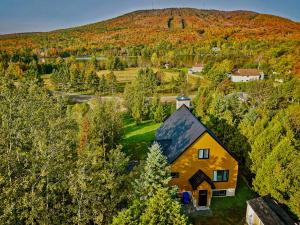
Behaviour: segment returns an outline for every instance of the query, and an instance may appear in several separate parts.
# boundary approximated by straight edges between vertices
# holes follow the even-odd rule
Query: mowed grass
[[[123,83],[131,82],[132,81],[136,78],[138,73],[141,68],[135,67],[133,68],[125,68],[124,70],[118,71],[113,71],[116,77],[118,82]],[[164,82],[169,82],[173,76],[175,80],[178,76],[178,72],[176,72],[168,70],[163,70],[161,71],[165,74],[164,75],[162,78]],[[105,75],[110,73],[110,70],[101,70],[97,72],[98,76]],[[152,68],[154,72],[157,72],[159,70],[156,68]]]
[[[211,209],[214,215],[210,216],[198,216],[192,218],[193,224],[198,225],[245,225],[246,205],[246,201],[256,197],[256,194],[248,187],[243,179],[239,177],[236,191],[236,195],[233,197],[212,197]]]
[[[123,121],[124,123],[124,137],[121,142],[123,146],[124,150],[131,160],[142,160],[146,158],[148,150],[149,147],[155,138],[155,133],[158,128],[159,128],[160,124],[161,123],[155,123],[155,122],[151,120],[143,121],[141,124],[137,125],[132,118],[131,119],[128,115],[124,115]]]
[[[117,79],[117,81],[122,83],[126,82],[130,82],[135,79],[138,73],[139,69],[140,68],[126,68],[125,70],[119,71],[113,71]],[[98,76],[110,74],[109,73],[112,71],[108,70],[101,70],[97,72]]]

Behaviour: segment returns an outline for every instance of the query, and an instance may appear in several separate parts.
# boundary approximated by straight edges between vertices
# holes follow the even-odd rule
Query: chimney
[[[185,96],[178,96],[176,99],[176,110],[177,110],[183,105],[188,106],[186,107],[190,108],[191,99]]]

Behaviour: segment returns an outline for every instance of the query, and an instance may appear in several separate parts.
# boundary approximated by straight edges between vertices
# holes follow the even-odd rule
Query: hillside
[[[177,45],[206,42],[215,39],[240,41],[249,39],[280,40],[300,40],[300,24],[287,19],[275,16],[246,11],[228,11],[206,10],[187,8],[171,8],[169,9],[147,10],[137,11],[105,21],[78,27],[43,33],[13,34],[0,36],[0,49],[12,50],[16,48],[27,47],[33,48],[50,47],[56,47],[72,49],[77,48],[97,48],[111,45],[116,46],[130,46],[144,44],[155,45],[164,40],[173,44]]]

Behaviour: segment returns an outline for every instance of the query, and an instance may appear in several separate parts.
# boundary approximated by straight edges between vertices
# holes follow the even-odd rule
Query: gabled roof
[[[179,109],[172,114],[160,127],[156,133],[156,140],[161,146],[163,152],[167,159],[170,164],[176,160],[186,149],[190,146],[202,135],[206,132],[210,134],[222,147],[232,155],[215,135],[214,133],[198,120],[184,104]]]
[[[296,224],[294,222],[289,216],[273,199],[266,197],[260,197],[247,201],[247,202],[251,207],[262,222],[263,224],[282,225],[292,225]]]
[[[204,67],[204,65],[200,63],[196,63],[193,67]]]
[[[210,183],[211,188],[214,189],[215,189],[215,186],[211,179],[201,170],[198,170],[189,180],[190,183],[194,191],[195,190],[196,190],[199,185],[203,182],[206,181],[209,185]]]
[[[260,70],[254,69],[236,69],[238,70],[233,70],[232,72],[232,76],[259,76],[261,75],[259,71]]]

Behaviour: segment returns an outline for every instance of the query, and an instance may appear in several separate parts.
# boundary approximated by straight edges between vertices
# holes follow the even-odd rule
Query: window
[[[208,159],[209,157],[209,149],[199,149],[198,152],[198,158],[201,159]]]
[[[213,196],[226,196],[226,190],[213,190],[212,193]]]
[[[227,170],[217,170],[213,172],[213,181],[216,182],[224,182],[228,181],[229,171]]]
[[[171,172],[171,177],[174,178],[179,178],[179,172]]]

